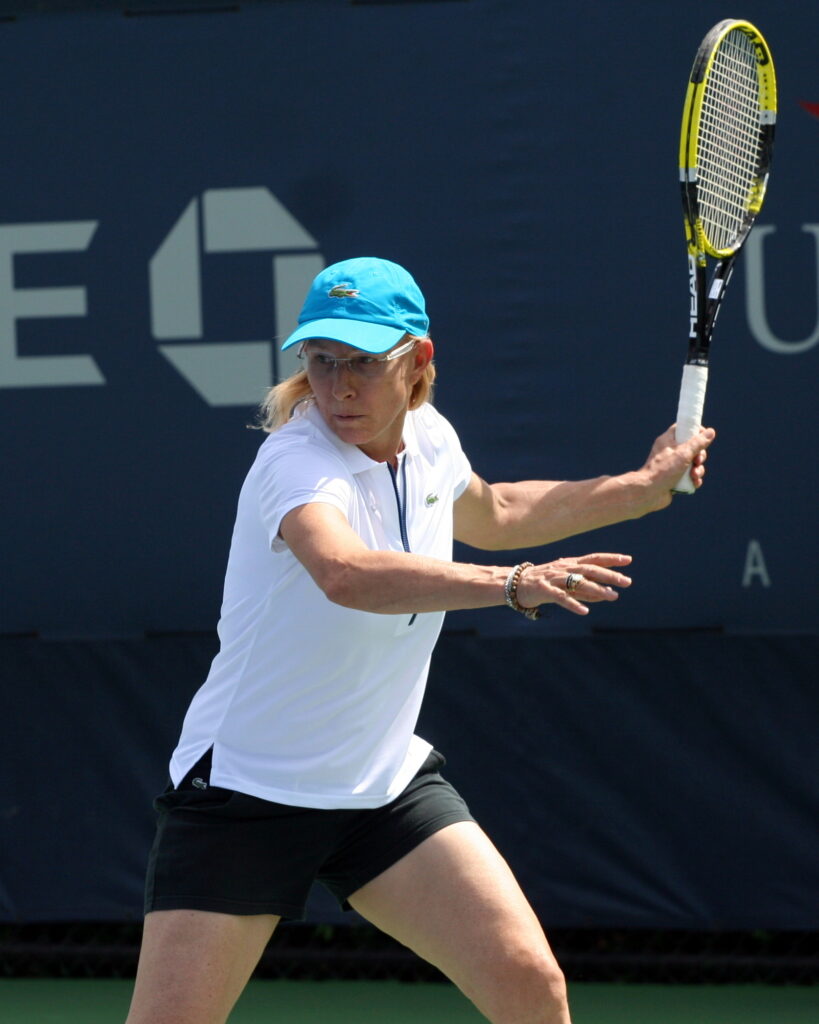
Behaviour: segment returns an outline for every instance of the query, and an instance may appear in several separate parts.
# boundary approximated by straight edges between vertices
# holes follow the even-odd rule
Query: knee
[[[567,987],[565,976],[555,960],[550,954],[539,954],[524,964],[520,978],[521,985],[531,993],[528,1004],[532,1011],[531,1016],[524,1015],[520,1020],[548,1024],[569,1024]]]
[[[552,959],[549,966],[542,971],[542,982],[544,986],[545,997],[549,1010],[553,1014],[555,1021],[565,1022],[569,1024],[567,984],[564,974],[555,961]],[[551,1017],[545,1018],[551,1021]]]
[[[525,950],[511,956],[502,964],[497,965],[492,997],[484,1010],[493,1024],[569,1024],[567,988],[564,974],[550,953],[536,950]]]

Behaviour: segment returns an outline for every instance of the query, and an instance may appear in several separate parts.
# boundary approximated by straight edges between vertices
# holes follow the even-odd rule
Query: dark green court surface
[[[444,984],[361,981],[258,981],[250,984],[230,1019],[230,1024],[359,1024],[364,1019],[394,1024],[477,1024],[484,1020],[456,990]],[[570,989],[574,1024],[819,1024],[819,987],[615,985],[574,983]],[[0,979],[0,1023],[5,1024],[121,1024],[125,1020],[132,985],[131,981],[101,980],[54,980]]]

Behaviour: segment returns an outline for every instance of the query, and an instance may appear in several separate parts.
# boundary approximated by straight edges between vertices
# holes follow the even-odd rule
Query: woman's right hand
[[[615,601],[620,596],[617,589],[631,586],[631,578],[617,570],[630,564],[632,560],[631,555],[612,553],[595,553],[574,558],[568,557],[524,569],[517,584],[517,601],[524,609],[550,603],[557,604],[569,611],[581,615],[589,614],[588,604],[603,601]]]

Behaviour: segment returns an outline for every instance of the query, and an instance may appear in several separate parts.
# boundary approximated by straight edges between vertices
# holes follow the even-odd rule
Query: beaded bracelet
[[[529,562],[525,562],[515,566],[509,574],[504,585],[504,589],[506,604],[514,610],[523,614],[527,619],[534,620],[540,618],[540,611],[538,607],[526,608],[520,605],[517,599],[517,589],[523,570],[533,567],[533,563]]]

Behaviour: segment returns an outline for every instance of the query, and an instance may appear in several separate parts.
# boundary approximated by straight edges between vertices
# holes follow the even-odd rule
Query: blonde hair
[[[268,433],[272,433],[289,420],[298,404],[313,397],[306,371],[301,368],[289,377],[269,389],[259,408],[258,427]],[[435,365],[431,360],[426,366],[421,377],[413,387],[408,407],[411,410],[419,408],[425,402],[432,401],[433,387],[436,376]],[[407,335],[404,340],[424,341],[428,336],[417,336]]]

